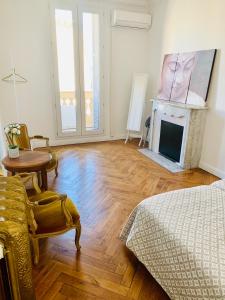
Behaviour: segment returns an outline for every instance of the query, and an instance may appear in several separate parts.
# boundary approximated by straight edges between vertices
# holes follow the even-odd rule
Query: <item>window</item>
[[[99,15],[91,13],[83,13],[83,47],[84,69],[84,87],[85,109],[85,125],[87,130],[99,129],[100,91],[100,68],[99,45]]]
[[[76,102],[75,81],[74,58],[74,45],[73,32],[73,24],[72,11],[57,9],[55,11],[56,37],[57,53],[58,79],[59,85],[60,103],[61,121],[62,131],[65,132],[76,131]]]
[[[83,10],[79,10],[71,3],[71,7],[60,7],[56,4],[53,9],[54,15],[54,36],[55,60],[56,95],[58,135],[75,135],[84,136],[94,134],[101,134],[103,131],[102,116],[102,83],[103,77],[101,65],[101,52],[103,48],[101,37],[100,23],[103,17],[102,13],[97,11]]]

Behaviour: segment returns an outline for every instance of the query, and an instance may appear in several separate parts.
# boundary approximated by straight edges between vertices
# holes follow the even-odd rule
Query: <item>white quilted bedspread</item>
[[[127,246],[146,267],[167,293],[171,299],[225,299],[225,185],[222,180],[217,184],[206,186],[202,186],[165,193],[151,197],[143,201],[134,209],[121,233],[121,239],[125,242]]]

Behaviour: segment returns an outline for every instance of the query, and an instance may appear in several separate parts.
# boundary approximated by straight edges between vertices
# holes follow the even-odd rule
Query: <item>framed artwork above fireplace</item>
[[[206,103],[212,72],[215,58],[216,50],[212,49],[213,50],[206,50],[182,53],[169,54],[165,55],[162,68],[161,75],[161,81],[160,88],[158,94],[157,99],[171,101],[200,106],[205,106],[205,101]]]

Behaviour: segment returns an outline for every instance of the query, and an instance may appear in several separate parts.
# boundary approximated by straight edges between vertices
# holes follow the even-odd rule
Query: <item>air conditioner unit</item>
[[[151,15],[149,14],[139,13],[127,11],[119,10],[115,10],[113,11],[112,20],[112,26],[126,27],[142,29],[150,29],[151,23]]]

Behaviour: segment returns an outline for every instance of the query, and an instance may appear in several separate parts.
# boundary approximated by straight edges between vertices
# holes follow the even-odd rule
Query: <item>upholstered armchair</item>
[[[62,234],[74,228],[76,232],[75,237],[75,244],[78,251],[80,250],[80,246],[79,241],[81,233],[81,229],[80,218],[78,211],[76,207],[71,200],[65,195],[59,194],[55,192],[49,191],[41,192],[39,187],[36,173],[22,173],[13,177],[19,178],[23,183],[25,185],[31,180],[34,188],[36,192],[36,194],[30,197],[27,197],[27,213],[29,228],[29,233],[34,253],[34,264],[38,264],[39,260],[39,239],[48,237],[52,237],[57,235]]]
[[[54,153],[49,145],[49,139],[48,137],[44,137],[40,135],[36,135],[32,137],[29,137],[28,130],[26,124],[20,124],[21,127],[20,128],[21,134],[18,136],[14,135],[12,140],[11,136],[8,134],[6,134],[6,137],[9,144],[13,144],[18,146],[20,149],[21,150],[32,150],[31,144],[31,140],[40,140],[44,141],[47,149],[51,156],[51,160],[48,165],[47,168],[47,172],[52,172],[50,171],[55,170],[55,175],[58,176],[58,160],[56,154],[57,153]]]

